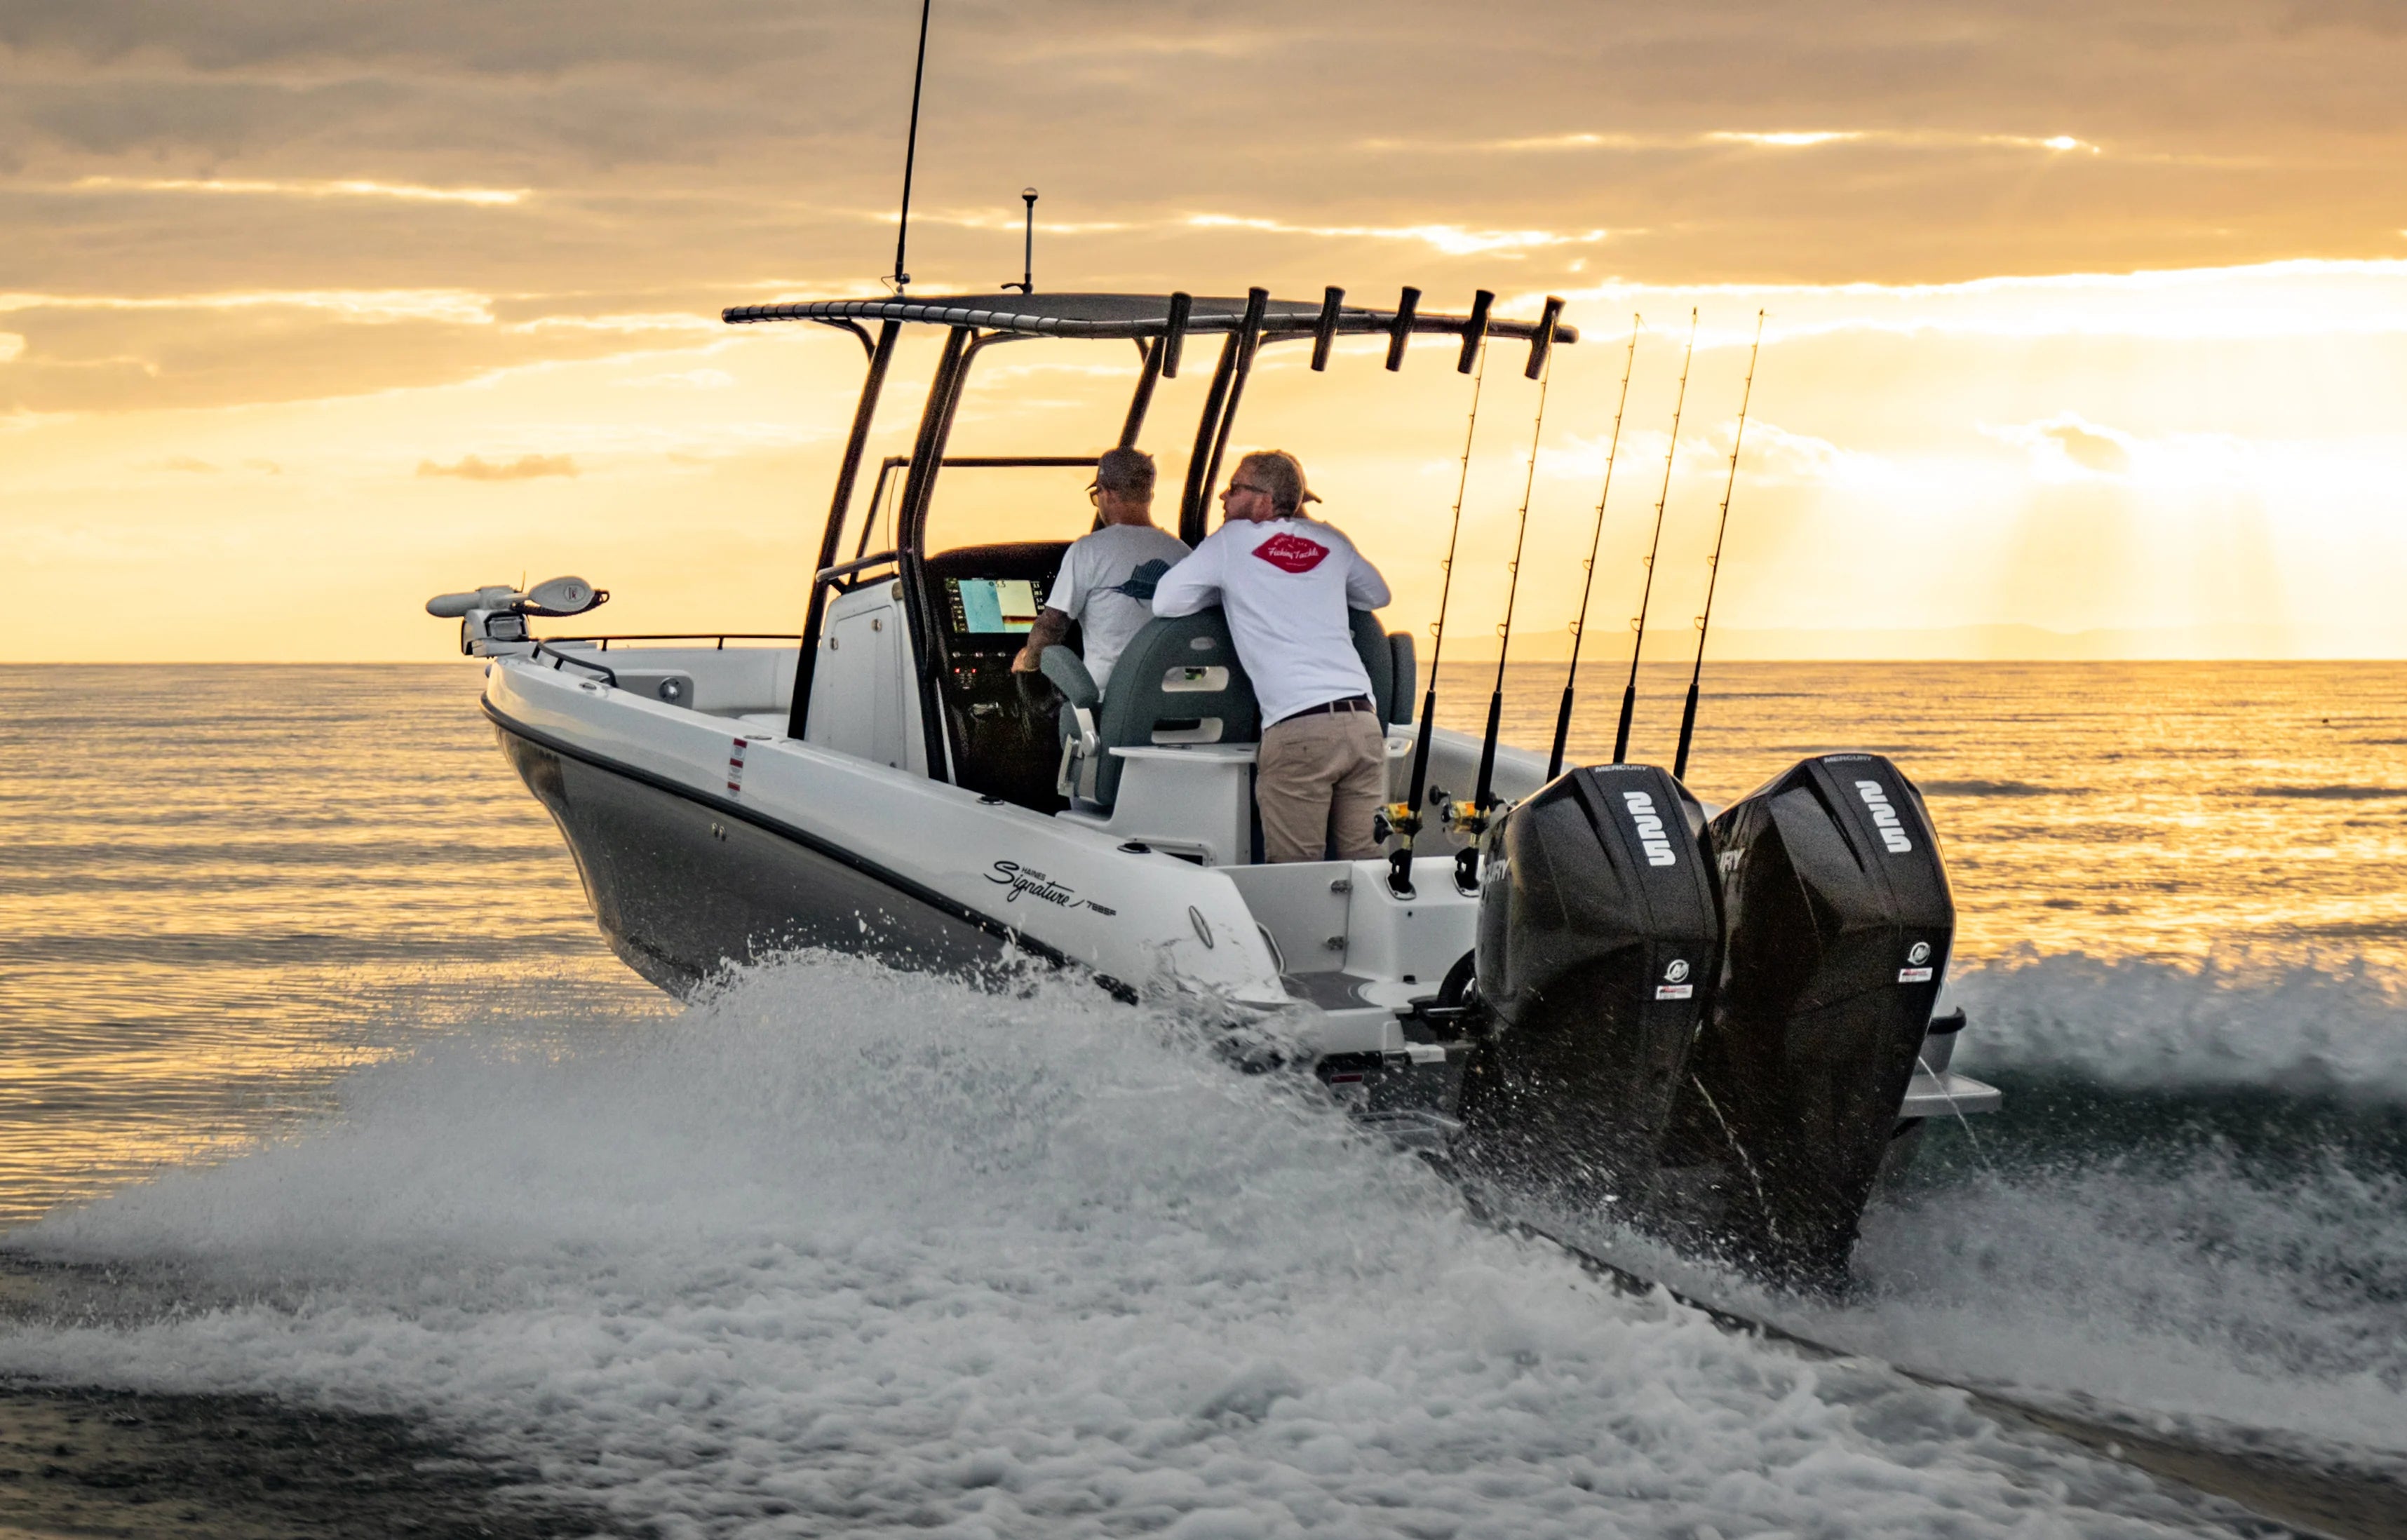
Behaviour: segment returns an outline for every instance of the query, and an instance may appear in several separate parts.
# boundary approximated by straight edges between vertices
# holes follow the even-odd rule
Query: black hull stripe
[[[717,794],[700,791],[584,749],[512,719],[481,698],[480,707],[498,727],[547,749],[734,818],[803,847],[886,885],[900,893],[970,924],[1056,965],[1090,973],[1108,992],[1133,1001],[1135,993],[1128,985],[1092,970],[1052,947],[1007,924],[834,843]]]

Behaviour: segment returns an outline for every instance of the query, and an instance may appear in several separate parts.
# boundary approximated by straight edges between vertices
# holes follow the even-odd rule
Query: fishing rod
[[[1685,402],[1685,391],[1693,356],[1698,311],[1692,307],[1690,335],[1679,381],[1662,488],[1655,513],[1654,530],[1645,564],[1646,572],[1639,615],[1633,620],[1634,640],[1631,656],[1630,673],[1620,710],[1613,763],[1625,763],[1634,710],[1635,689],[1657,557],[1676,452],[1677,435]]]
[[[1584,564],[1584,585],[1578,617],[1573,624],[1574,647],[1557,720],[1546,777],[1551,782],[1561,771],[1574,708],[1574,690],[1587,614],[1592,591],[1594,570],[1631,377],[1634,367],[1634,351],[1644,317],[1633,313],[1633,322],[1600,498],[1588,557]]]
[[[1482,840],[1496,810],[1492,800],[1494,762],[1500,738],[1503,684],[1517,602],[1518,580],[1551,376],[1553,331],[1565,302],[1550,295],[1545,302],[1532,353],[1524,376],[1537,376],[1540,389],[1523,498],[1517,515],[1515,550],[1509,567],[1507,606],[1499,629],[1500,646],[1496,676],[1487,718],[1474,797],[1468,810],[1457,810],[1456,830],[1467,837],[1456,855],[1456,883],[1465,892],[1476,890]]]
[[[1764,312],[1759,309],[1758,329],[1751,350],[1726,483],[1712,555],[1709,559],[1709,584],[1703,610],[1696,621],[1699,638],[1677,744],[1674,776],[1676,780],[1685,777],[1698,706],[1702,666],[1718,575],[1718,569],[1743,438],[1764,323]]]
[[[1424,799],[1431,744],[1433,735],[1437,683],[1454,563],[1484,378],[1488,317],[1495,296],[1489,291],[1476,290],[1457,372],[1474,372],[1474,383],[1444,570],[1440,609],[1432,630],[1432,648],[1406,801],[1389,806],[1384,812],[1389,826],[1399,835],[1396,848],[1389,855],[1389,887],[1397,897],[1410,898],[1414,893],[1411,874],[1415,836],[1421,826],[1420,807]],[[1402,331],[1390,349],[1390,367],[1401,358]]]
[[[906,149],[906,161],[900,216],[894,274],[890,280],[896,294],[900,295],[911,280],[905,264],[909,203],[916,158],[916,146],[932,0],[923,0]],[[1030,200],[1032,227],[1033,201]]]

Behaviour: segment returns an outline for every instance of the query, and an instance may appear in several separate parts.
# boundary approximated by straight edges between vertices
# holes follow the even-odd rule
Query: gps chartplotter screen
[[[945,578],[945,582],[952,627],[956,634],[976,635],[1028,633],[1036,620],[1043,598],[1034,580],[1023,578]]]

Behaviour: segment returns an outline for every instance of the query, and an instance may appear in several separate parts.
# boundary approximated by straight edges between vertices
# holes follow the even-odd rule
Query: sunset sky
[[[989,292],[1019,270],[1019,187],[1039,187],[1038,288],[1275,293],[1387,306],[1407,282],[1448,310],[1487,286],[1519,316],[1560,292],[1585,338],[1559,360],[1538,461],[1522,615],[1532,656],[1563,647],[1634,313],[1645,316],[1603,538],[1591,636],[1618,631],[1635,598],[1691,307],[1702,326],[1670,492],[1658,614],[1675,639],[1698,606],[1757,310],[1768,313],[1715,626],[1722,656],[2407,656],[2407,11],[2389,0],[1749,5],[1099,4],[936,0],[912,229],[913,292]],[[908,0],[630,2],[0,1],[0,661],[447,657],[453,631],[419,608],[433,592],[574,571],[614,592],[614,628],[792,631],[861,363],[855,342],[818,327],[722,327],[722,305],[875,292],[891,262],[917,7]],[[1312,378],[1299,350],[1273,350],[1236,437],[1297,450],[1343,523],[1396,583],[1399,626],[1431,614],[1470,389],[1433,343],[1392,378],[1360,347]],[[990,353],[965,406],[957,451],[1092,452],[1113,435],[1136,359],[1128,346],[1037,343]],[[1457,633],[1474,650],[1494,621],[1538,393],[1502,351],[1490,370],[1471,472]],[[961,528],[1081,519],[1075,481],[959,488]],[[1178,475],[1202,368],[1163,393],[1147,444]],[[906,440],[933,339],[899,364],[878,452]]]

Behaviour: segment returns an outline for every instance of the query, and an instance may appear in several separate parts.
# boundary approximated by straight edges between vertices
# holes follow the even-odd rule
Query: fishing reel
[[[1429,805],[1437,812],[1442,827],[1462,843],[1455,854],[1455,880],[1459,891],[1468,895],[1478,892],[1481,860],[1487,834],[1514,805],[1509,802],[1478,803],[1475,799],[1456,800],[1441,789],[1431,789]]]

